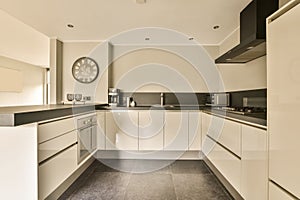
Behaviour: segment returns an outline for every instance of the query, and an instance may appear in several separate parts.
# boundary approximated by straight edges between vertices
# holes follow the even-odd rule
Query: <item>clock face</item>
[[[78,81],[82,83],[90,83],[94,81],[97,77],[99,73],[99,69],[98,65],[95,60],[92,59],[88,57],[81,57],[75,61],[72,67],[72,74],[74,78]]]

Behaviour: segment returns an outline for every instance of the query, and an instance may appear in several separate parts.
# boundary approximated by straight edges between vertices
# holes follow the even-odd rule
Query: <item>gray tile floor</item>
[[[71,200],[232,200],[230,196],[203,161],[176,161],[172,163],[169,161],[147,160],[104,160],[103,162],[95,161],[70,187],[60,198],[60,200],[70,199]]]

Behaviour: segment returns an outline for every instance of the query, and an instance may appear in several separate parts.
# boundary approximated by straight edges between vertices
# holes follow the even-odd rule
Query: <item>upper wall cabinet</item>
[[[0,55],[27,63],[32,64],[38,66],[49,67],[49,38],[45,35],[37,31],[36,30],[20,21],[4,12],[4,11],[0,10],[0,23],[1,27],[0,48]]]

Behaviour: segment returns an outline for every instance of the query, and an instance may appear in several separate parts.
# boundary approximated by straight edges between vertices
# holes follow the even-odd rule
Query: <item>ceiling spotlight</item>
[[[194,38],[192,37],[187,38],[190,40],[194,40]]]
[[[72,24],[67,24],[67,27],[70,28],[74,28],[74,25]]]
[[[220,28],[220,26],[218,25],[216,25],[212,27],[214,28],[212,29],[216,30]]]
[[[146,2],[146,0],[136,0],[134,1],[138,4],[145,4]]]
[[[148,37],[146,37],[145,40],[148,41],[151,39]]]

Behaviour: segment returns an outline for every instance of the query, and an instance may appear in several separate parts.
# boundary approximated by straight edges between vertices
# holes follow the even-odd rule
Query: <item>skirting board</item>
[[[134,151],[114,150],[99,150],[95,155],[96,160],[97,159],[136,159],[163,160],[202,160],[203,158],[203,153],[200,151]]]

